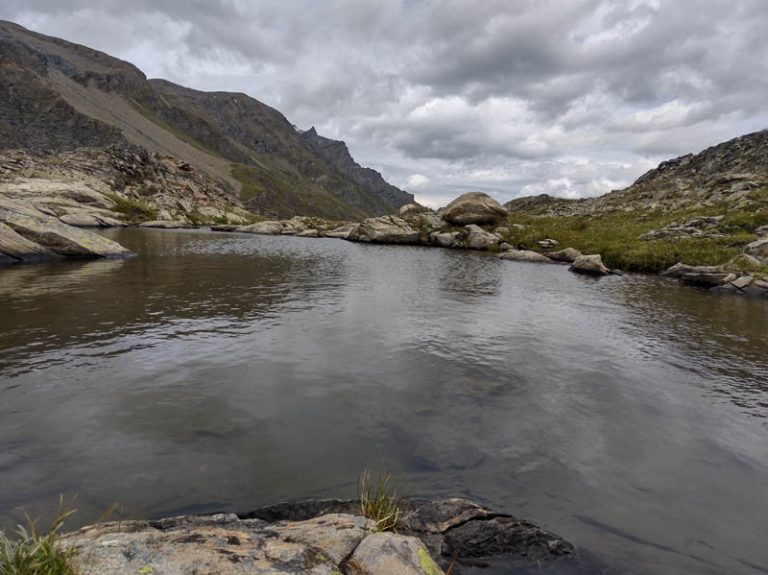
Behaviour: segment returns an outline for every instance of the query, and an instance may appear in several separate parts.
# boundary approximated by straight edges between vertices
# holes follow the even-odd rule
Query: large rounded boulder
[[[471,192],[462,195],[451,202],[441,213],[442,218],[449,223],[462,226],[470,224],[498,224],[506,220],[508,212],[501,204],[483,192]]]

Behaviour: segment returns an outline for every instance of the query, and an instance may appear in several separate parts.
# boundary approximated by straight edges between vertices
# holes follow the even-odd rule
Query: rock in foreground
[[[462,562],[486,558],[514,565],[537,565],[542,568],[552,561],[577,563],[574,549],[568,542],[529,523],[461,499],[449,499],[440,501],[402,500],[403,521],[398,533],[378,533],[373,531],[373,522],[359,515],[359,503],[351,501],[310,501],[272,506],[242,515],[185,516],[153,521],[127,521],[98,524],[64,536],[61,545],[73,550],[77,567],[82,575],[150,575],[154,574],[177,575],[313,574],[322,575],[439,575],[456,559],[453,574],[460,575]]]

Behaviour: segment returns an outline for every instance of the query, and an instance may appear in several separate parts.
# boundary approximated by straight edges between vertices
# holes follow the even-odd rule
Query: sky
[[[541,193],[570,198],[594,196],[626,186],[665,159],[700,150],[739,135],[768,128],[768,0],[304,0],[2,0],[0,17],[40,32],[84,44],[132,62],[152,78],[162,78],[201,90],[241,91],[279,110],[301,130],[315,126],[321,135],[346,141],[356,161],[381,171],[387,180],[415,194],[418,201],[437,208],[465,191],[485,191],[501,201]]]

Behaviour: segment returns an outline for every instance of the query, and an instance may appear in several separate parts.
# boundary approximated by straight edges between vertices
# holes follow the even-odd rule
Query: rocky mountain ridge
[[[639,178],[629,187],[594,198],[571,200],[542,195],[518,198],[506,203],[505,207],[513,213],[555,216],[586,216],[618,212],[670,212],[701,209],[765,209],[768,190],[768,129],[732,139],[708,148],[697,154],[689,154],[665,161]]]
[[[411,195],[383,183],[379,174],[362,177],[349,170],[351,158],[323,155],[299,134],[281,113],[245,95],[222,92],[208,93],[184,88],[162,80],[149,80],[136,66],[89,48],[30,31],[13,23],[0,21],[0,150],[24,150],[37,156],[74,150],[131,144],[190,165],[218,185],[239,194],[241,202],[254,212],[283,217],[298,214],[337,218],[355,218],[391,212],[413,200]]]

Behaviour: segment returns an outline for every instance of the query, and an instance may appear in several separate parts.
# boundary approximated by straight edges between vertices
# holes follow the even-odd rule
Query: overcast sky
[[[345,140],[358,161],[382,171],[387,179],[413,193],[424,203],[439,207],[463,191],[484,190],[501,200],[543,192],[565,197],[591,196],[622,188],[664,159],[695,151],[736,136],[768,127],[768,0],[304,0],[2,0],[0,16],[35,30],[94,47],[136,64],[150,77],[161,77],[196,89],[242,91],[278,109],[302,130],[314,125],[322,135]]]

